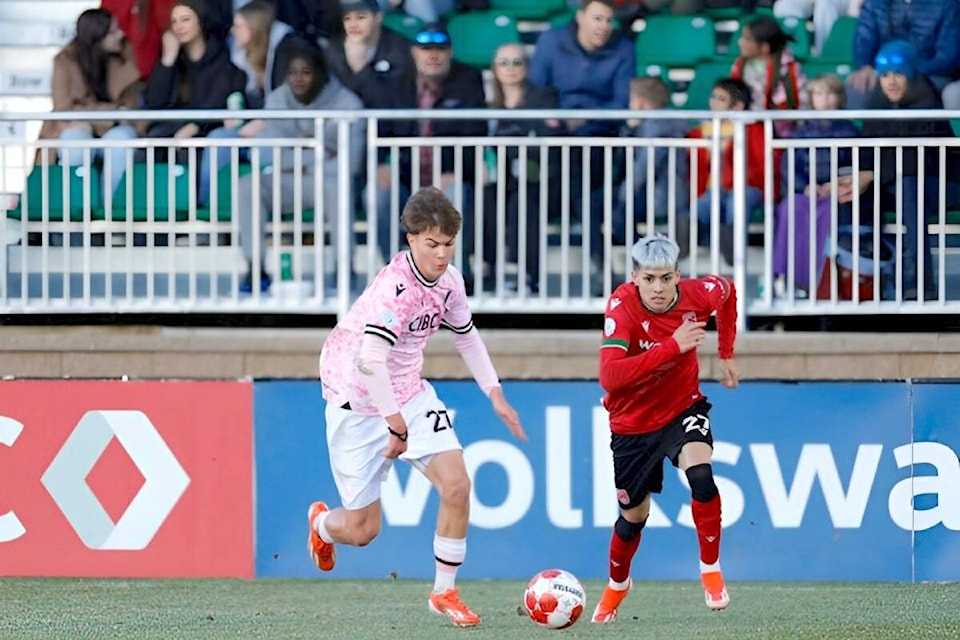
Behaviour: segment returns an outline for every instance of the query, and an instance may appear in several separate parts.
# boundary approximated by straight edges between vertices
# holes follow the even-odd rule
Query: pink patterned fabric
[[[362,339],[365,334],[376,336],[388,342],[391,348],[387,361],[392,390],[400,406],[404,405],[424,388],[422,380],[423,353],[428,339],[442,327],[464,335],[473,329],[472,315],[468,304],[462,276],[452,264],[437,281],[428,281],[417,269],[409,252],[400,252],[383,268],[326,339],[320,355],[320,374],[324,399],[338,407],[348,403],[354,412],[372,416],[378,413],[361,380],[358,368]]]

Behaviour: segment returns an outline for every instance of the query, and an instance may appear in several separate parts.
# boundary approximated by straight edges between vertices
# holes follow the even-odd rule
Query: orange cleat
[[[701,579],[705,594],[705,601],[708,608],[717,611],[725,609],[729,604],[730,599],[726,589],[723,577],[721,571],[714,571],[701,574]]]
[[[336,557],[334,544],[325,542],[319,535],[314,528],[314,521],[321,514],[330,510],[324,502],[313,502],[308,511],[308,525],[310,530],[307,547],[310,554],[311,558],[318,568],[323,571],[329,571],[333,569],[335,565]]]
[[[481,620],[479,616],[472,611],[460,600],[458,591],[455,587],[441,593],[431,592],[428,602],[429,607],[432,612],[447,616],[456,626],[465,627],[478,625]]]
[[[614,621],[617,616],[617,610],[619,606],[628,594],[632,586],[632,579],[630,579],[626,588],[620,590],[612,588],[609,584],[605,587],[602,595],[593,613],[591,622],[596,623],[608,623]]]

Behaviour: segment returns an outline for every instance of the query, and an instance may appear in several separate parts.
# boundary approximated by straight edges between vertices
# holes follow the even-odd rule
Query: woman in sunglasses
[[[488,155],[487,178],[489,182],[484,188],[484,263],[488,266],[484,279],[485,289],[496,290],[495,268],[497,261],[497,248],[504,243],[506,248],[505,263],[519,263],[519,231],[521,224],[526,230],[525,245],[525,266],[517,280],[508,279],[505,286],[509,292],[525,281],[529,292],[537,293],[539,285],[540,209],[541,152],[535,147],[528,147],[525,162],[521,162],[520,147],[508,145],[503,170],[499,168],[494,149]],[[492,99],[488,106],[493,109],[555,109],[558,105],[556,92],[552,88],[533,85],[528,81],[528,59],[521,44],[509,43],[500,46],[495,53],[493,63]],[[490,121],[491,136],[533,137],[556,135],[563,131],[563,125],[556,119],[499,119]],[[502,200],[504,208],[504,241],[499,241],[497,204]],[[549,179],[546,187],[551,200],[558,196],[557,189],[550,189],[555,181]],[[521,204],[520,181],[526,182],[526,193]],[[556,162],[551,162],[550,167],[558,166]]]

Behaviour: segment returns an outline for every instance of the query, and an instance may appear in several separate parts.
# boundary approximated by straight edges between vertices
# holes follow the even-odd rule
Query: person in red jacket
[[[160,55],[162,33],[170,29],[170,19],[172,7],[176,4],[175,0],[101,0],[101,7],[113,15],[128,41],[132,45],[141,77],[145,81],[149,76]]]
[[[664,457],[685,473],[692,493],[692,513],[700,548],[700,572],[707,608],[721,610],[730,603],[719,562],[721,527],[721,503],[711,464],[713,438],[709,416],[711,405],[700,389],[697,350],[704,342],[706,320],[716,312],[721,385],[735,389],[740,377],[734,358],[737,313],[735,288],[731,280],[716,275],[681,280],[678,266],[679,246],[665,235],[659,234],[640,239],[632,248],[634,267],[631,281],[618,286],[607,303],[600,354],[599,381],[606,394],[602,402],[609,414],[615,483],[620,514],[614,526],[609,553],[609,581],[593,614],[592,621],[599,624],[614,621],[618,608],[631,588],[630,567],[650,510],[651,494],[662,492]]]
[[[709,140],[718,135],[720,144],[720,158],[713,158],[710,149],[696,149],[692,151],[697,168],[698,183],[697,194],[698,241],[701,246],[708,246],[712,216],[712,172],[718,170],[720,196],[719,200],[720,250],[727,264],[733,265],[733,235],[732,228],[735,202],[733,187],[734,165],[733,142],[734,125],[731,120],[713,119],[698,126],[689,133],[687,137]],[[762,204],[765,181],[765,164],[766,146],[763,122],[753,122],[746,125],[746,176],[745,209],[749,217],[750,211]],[[749,110],[751,102],[750,88],[741,80],[733,78],[720,78],[714,85],[709,101],[710,111],[740,111]],[[777,152],[774,157],[774,176],[779,176],[779,158],[781,154]],[[780,180],[774,180],[774,190],[778,189]]]

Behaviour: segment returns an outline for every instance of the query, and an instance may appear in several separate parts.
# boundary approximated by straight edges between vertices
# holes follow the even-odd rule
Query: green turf
[[[481,626],[473,629],[452,629],[443,618],[427,613],[426,596],[430,584],[420,581],[359,581],[319,580],[201,581],[19,579],[0,579],[0,639],[206,639],[231,638],[388,640],[401,639],[459,638],[524,639],[546,637],[554,633],[538,628],[517,609],[524,584],[506,581],[474,581],[461,584],[462,597],[484,618]],[[613,624],[592,626],[587,619],[603,584],[587,581],[588,609],[582,621],[562,633],[562,638],[669,639],[708,638],[712,640],[757,638],[793,640],[823,638],[883,640],[960,638],[960,584],[940,585],[785,583],[730,583],[732,603],[728,610],[714,614],[705,608],[699,586],[692,582],[638,583]]]

